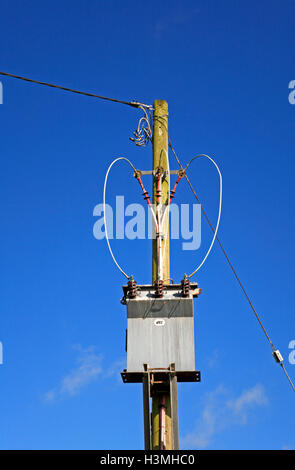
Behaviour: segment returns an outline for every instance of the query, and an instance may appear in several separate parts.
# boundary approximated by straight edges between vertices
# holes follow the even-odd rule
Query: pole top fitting
[[[181,176],[181,178],[185,176],[185,174],[186,174],[184,169],[179,169],[177,173],[180,178]]]
[[[164,174],[164,170],[163,167],[159,166],[153,171],[154,175],[155,176]]]
[[[143,173],[139,170],[135,170],[133,176],[137,179],[141,178],[142,174]]]

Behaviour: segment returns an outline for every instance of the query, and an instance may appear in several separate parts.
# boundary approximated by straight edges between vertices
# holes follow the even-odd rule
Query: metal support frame
[[[142,378],[143,388],[143,402],[144,424],[144,432],[145,450],[152,450],[152,429],[151,414],[150,399],[156,395],[167,391],[170,395],[170,407],[172,430],[172,440],[173,450],[179,449],[178,411],[177,386],[177,376],[175,372],[175,365],[171,363],[169,369],[150,369],[147,364],[144,364],[144,370]]]
[[[145,450],[152,450],[152,438],[151,417],[151,413],[150,400],[151,396],[150,379],[150,375],[148,365],[144,364],[144,372],[142,381],[143,385],[143,402],[144,424],[144,432]]]
[[[175,365],[171,363],[170,368],[171,371],[169,375],[170,393],[171,418],[172,426],[172,435],[173,449],[178,451],[179,447],[179,440],[178,417],[178,406],[177,383],[177,376],[175,373]]]
[[[135,170],[142,175],[154,175],[156,174],[157,170]],[[180,170],[170,170],[170,172],[169,173],[173,175],[180,175],[178,174],[182,171]]]

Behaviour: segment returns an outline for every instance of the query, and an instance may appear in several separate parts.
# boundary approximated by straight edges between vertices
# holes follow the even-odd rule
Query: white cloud
[[[219,386],[215,391],[207,394],[204,409],[194,431],[186,435],[183,439],[183,445],[188,448],[188,446],[201,449],[208,447],[215,435],[234,425],[246,425],[249,412],[254,407],[266,405],[268,401],[264,389],[261,385],[258,384],[253,387],[243,391],[237,398],[229,398],[229,392],[223,386]]]
[[[88,384],[92,381],[96,380],[102,369],[101,365],[102,361],[102,356],[95,353],[95,347],[92,346],[88,348],[84,349],[80,346],[76,346],[80,353],[77,361],[78,365],[67,374],[61,381],[59,385],[46,393],[44,397],[46,402],[51,402],[58,398],[62,398],[66,396],[72,396],[77,394],[80,390],[80,389]]]
[[[246,423],[247,419],[247,414],[249,406],[258,405],[263,405],[267,403],[267,400],[264,389],[261,385],[257,384],[253,388],[243,391],[240,397],[228,401],[227,406],[230,410],[232,410],[234,414],[240,418],[243,423]]]
[[[207,363],[208,367],[213,368],[214,368],[219,361],[219,351],[216,349],[214,349],[209,357],[207,357]]]

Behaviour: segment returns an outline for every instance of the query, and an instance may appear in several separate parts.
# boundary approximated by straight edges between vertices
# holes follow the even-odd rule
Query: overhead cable
[[[276,350],[253,304],[249,297],[243,284],[242,283],[221,242],[217,235],[215,237],[231,269],[243,292],[259,324],[269,343],[271,347],[273,356],[277,362],[282,368],[293,390],[295,391],[295,387],[290,377],[289,376],[283,363],[283,359],[279,351]],[[181,170],[183,170],[182,165],[174,149],[169,136],[168,137],[169,141],[169,145],[178,164]],[[198,203],[201,204],[200,200],[197,195],[195,190],[192,185],[186,173],[184,175]],[[202,204],[201,209],[213,233],[215,233],[215,230]]]
[[[78,90],[46,82],[40,81],[25,77],[5,72],[0,71],[0,75],[21,80],[28,82],[45,86],[58,89],[69,92],[96,98],[113,102],[118,103],[124,104],[132,107],[139,108],[153,109],[151,105],[149,105],[135,101],[126,101],[108,97],[88,92]]]
[[[112,258],[114,262],[117,267],[126,278],[129,279],[132,277],[126,273],[121,267],[118,263],[114,255],[110,245],[106,217],[106,191],[108,176],[111,169],[113,165],[119,161],[123,160],[127,162],[132,168],[135,173],[137,171],[136,170],[134,166],[127,158],[123,157],[119,157],[112,161],[108,168],[105,176],[103,192],[103,213],[105,230],[105,234],[108,248]]]
[[[216,226],[213,232],[214,234],[211,243],[207,252],[202,261],[194,271],[188,276],[186,277],[190,278],[202,267],[210,253],[214,244],[215,240],[216,239],[220,221],[222,204],[222,176],[219,168],[215,161],[209,156],[205,154],[200,154],[191,159],[191,160],[186,166],[184,169],[186,175],[186,171],[192,162],[198,158],[203,157],[204,157],[210,160],[214,165],[218,172],[219,176],[219,205],[218,216]]]

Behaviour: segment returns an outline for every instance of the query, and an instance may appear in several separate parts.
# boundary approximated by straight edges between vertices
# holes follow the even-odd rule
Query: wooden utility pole
[[[154,100],[153,123],[153,170],[154,172],[159,169],[159,165],[164,171],[168,170],[168,104],[165,100]],[[169,217],[165,217],[164,224],[162,228],[162,233],[165,234],[166,238],[164,245],[163,262],[163,276],[162,280],[169,284],[170,272],[170,259],[169,226]],[[163,205],[169,202],[170,193],[168,175],[162,183],[162,193],[160,203]],[[157,253],[157,240],[153,238],[153,273],[152,278],[154,283],[157,279],[158,260]],[[153,181],[153,203],[155,208],[157,199],[156,194],[156,179],[154,176]]]
[[[157,184],[156,171],[166,172],[166,176],[162,181],[160,203],[164,207],[169,202],[170,194],[168,168],[169,170],[168,155],[168,105],[166,101],[157,99],[154,103],[153,122],[153,169],[154,173],[153,182],[153,203],[155,208],[157,203]],[[166,449],[170,450],[174,448],[173,432],[170,394],[167,390],[165,393],[161,392],[154,394],[152,400],[152,449],[160,449],[161,420],[160,416],[163,403],[165,404],[165,433]],[[166,284],[170,284],[170,272],[169,213],[163,222],[161,231],[164,238],[162,247],[163,251],[162,258],[162,281]],[[153,260],[152,273],[153,283],[158,280],[158,265],[159,261],[157,251],[157,240],[153,238]]]
[[[152,170],[143,171],[135,170],[134,175],[138,180],[146,200],[152,211],[154,227],[152,266],[152,285],[137,285],[136,281],[130,278],[127,285],[123,287],[125,301],[127,308],[127,339],[126,343],[127,359],[127,368],[121,373],[124,383],[135,383],[142,382],[143,390],[144,432],[146,450],[179,450],[177,382],[194,382],[200,380],[200,372],[195,370],[193,312],[193,291],[188,280],[184,278],[179,285],[171,283],[170,274],[169,214],[170,199],[182,175],[177,171],[170,171],[168,155],[168,103],[163,100],[155,100],[153,110],[153,165]],[[153,181],[153,206],[141,180],[141,174],[152,175]],[[179,175],[171,192],[170,188],[170,174]],[[195,282],[193,286],[194,292],[198,286]]]

